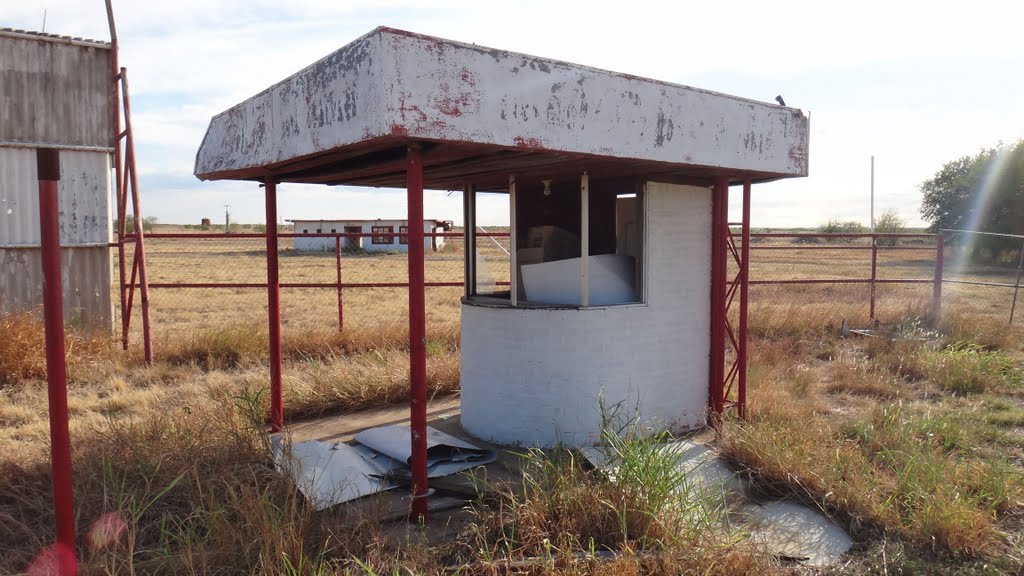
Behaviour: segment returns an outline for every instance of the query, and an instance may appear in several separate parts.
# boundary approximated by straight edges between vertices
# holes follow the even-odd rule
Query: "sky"
[[[815,226],[831,219],[869,221],[870,157],[875,156],[876,214],[892,209],[914,226],[921,225],[919,185],[952,159],[1024,137],[1024,57],[1018,26],[1024,16],[1024,3],[1009,1],[944,2],[690,1],[632,0],[628,2],[524,0],[514,2],[363,0],[114,0],[122,65],[128,68],[144,215],[166,223],[197,223],[204,217],[220,220],[228,203],[234,222],[263,223],[263,193],[254,183],[198,181],[192,174],[195,153],[213,116],[382,25],[668,81],[770,102],[780,93],[788,105],[810,113],[810,176],[754,186],[751,218],[755,227]],[[374,218],[405,217],[404,191],[289,184],[278,187],[280,218]],[[107,40],[109,36],[103,0],[0,0],[0,26],[40,30],[45,13],[47,32]],[[461,195],[429,190],[425,199],[425,217],[461,221]],[[478,202],[480,224],[508,224],[507,195],[484,195]],[[737,192],[730,213],[739,214]]]

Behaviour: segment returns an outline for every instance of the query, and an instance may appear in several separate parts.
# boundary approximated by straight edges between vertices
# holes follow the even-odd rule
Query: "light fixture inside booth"
[[[544,185],[544,189],[543,192],[544,196],[550,196],[552,192],[550,187],[551,181],[550,179],[542,180],[542,181]]]

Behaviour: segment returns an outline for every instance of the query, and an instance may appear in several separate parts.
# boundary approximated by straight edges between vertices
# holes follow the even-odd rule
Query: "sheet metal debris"
[[[428,426],[427,431],[427,465],[429,478],[438,478],[490,463],[496,460],[497,454],[491,450],[483,449]],[[408,425],[394,425],[368,429],[356,434],[356,441],[393,460],[390,469],[394,477],[407,477],[411,458],[410,432]]]
[[[297,487],[309,500],[317,511],[358,498],[398,487],[385,478],[384,469],[374,463],[372,454],[367,454],[365,447],[356,447],[345,444],[315,441],[302,442],[289,445],[283,442],[280,434],[272,437],[272,450],[275,463],[278,469],[292,477]]]
[[[296,486],[310,501],[317,511],[359,498],[395,488],[411,477],[410,461],[411,451],[409,427],[396,425],[368,429],[356,435],[357,445],[334,442],[308,441],[288,444],[279,433],[271,437],[272,453],[275,464],[281,472],[291,476]],[[432,428],[428,427],[428,474],[431,479],[453,474],[495,461],[498,456],[494,451],[483,449]]]

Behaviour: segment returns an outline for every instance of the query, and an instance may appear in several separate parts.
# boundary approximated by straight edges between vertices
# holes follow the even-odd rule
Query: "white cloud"
[[[243,221],[262,221],[261,194],[249,183],[201,183],[187,178],[210,116],[289,75],[380,24],[738,94],[768,101],[781,91],[789,103],[812,111],[811,177],[755,187],[754,225],[814,225],[831,217],[868,221],[868,158],[875,154],[878,212],[891,207],[917,223],[918,184],[950,159],[1024,134],[1024,51],[1020,51],[1018,26],[1024,13],[1021,3],[990,1],[971,2],[875,1],[841,4],[808,0],[719,2],[599,1],[558,2],[527,0],[511,3],[392,0],[372,2],[325,0],[195,0],[136,2],[115,0],[123,65],[129,66],[143,191],[148,211],[166,221],[194,221],[228,202]],[[6,3],[0,25],[38,29],[47,10],[47,31],[106,39],[107,20],[100,0],[48,0]],[[282,194],[282,213],[300,217],[329,210],[354,217],[404,211],[402,194],[375,190],[358,192],[309,187]],[[461,219],[461,204],[443,195],[429,195],[428,217]],[[481,201],[481,221],[493,223],[508,216],[504,196]]]

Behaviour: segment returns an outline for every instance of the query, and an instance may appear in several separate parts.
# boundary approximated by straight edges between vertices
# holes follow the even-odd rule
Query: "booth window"
[[[515,200],[517,301],[526,305],[537,304],[603,306],[644,302],[643,250],[643,180],[638,178],[624,179],[589,179],[586,200],[586,225],[584,218],[581,178],[535,182],[518,181]],[[584,242],[588,245],[585,275],[581,256]],[[585,224],[587,235],[582,234]]]
[[[408,244],[408,226],[399,226],[399,244],[404,245]]]
[[[377,245],[389,245],[394,243],[393,232],[393,226],[372,226],[371,231],[372,235],[371,239],[371,243]]]

